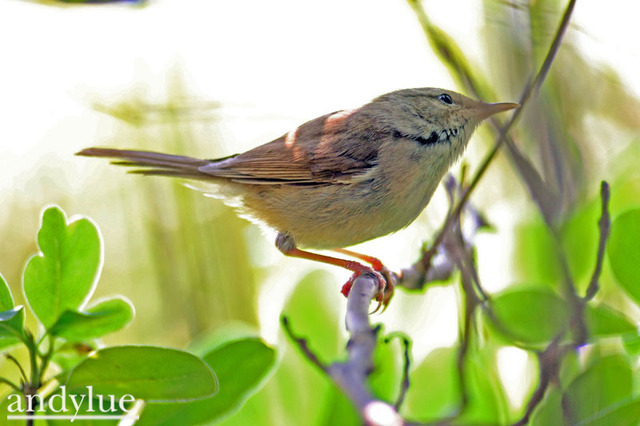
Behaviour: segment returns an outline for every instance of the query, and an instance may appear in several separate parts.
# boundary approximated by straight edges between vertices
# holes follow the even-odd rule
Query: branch
[[[403,421],[392,404],[375,399],[367,387],[366,383],[369,375],[373,370],[373,355],[377,342],[378,327],[372,328],[369,321],[369,308],[371,301],[378,293],[378,283],[376,277],[370,274],[364,274],[357,277],[354,281],[348,296],[346,317],[345,321],[347,330],[351,336],[347,345],[348,357],[346,361],[338,362],[325,366],[309,348],[305,339],[296,336],[291,329],[286,316],[281,319],[286,332],[298,346],[304,355],[315,365],[330,376],[357,408],[366,425],[402,425]]]
[[[403,373],[402,377],[401,388],[397,399],[394,405],[395,409],[399,410],[401,406],[405,399],[407,393],[410,386],[410,381],[409,376],[411,363],[410,348],[410,340],[404,335],[400,333],[394,332],[396,333],[391,333],[386,341],[390,341],[394,337],[398,338],[402,342],[403,348],[403,356],[404,360],[403,367]]]
[[[290,337],[292,341],[296,343],[298,347],[307,358],[322,371],[327,372],[327,368],[319,359],[315,354],[309,347],[307,342],[305,338],[298,337],[292,329],[289,322],[288,317],[283,315],[281,318],[281,323],[286,334]]]
[[[602,210],[599,222],[600,238],[598,248],[596,263],[592,277],[584,299],[586,301],[591,300],[595,295],[599,288],[599,279],[601,272],[604,259],[606,245],[610,231],[610,217],[608,207],[610,196],[610,191],[608,183],[606,181],[602,181],[601,186],[601,196]]]
[[[500,128],[496,143],[492,149],[485,158],[474,175],[468,188],[462,196],[452,215],[448,217],[440,231],[437,235],[427,257],[432,258],[442,242],[446,233],[461,212],[468,200],[472,192],[476,187],[501,147],[507,140],[507,134],[523,110],[525,105],[533,94],[538,92],[548,73],[558,51],[565,33],[568,27],[573,10],[575,6],[576,0],[570,0],[566,8],[562,19],[558,27],[552,43],[540,69],[536,75],[526,87],[523,91],[519,101],[521,108],[515,110],[510,119],[504,126]]]
[[[521,419],[513,424],[513,426],[523,426],[527,425],[532,414],[535,409],[543,399],[545,393],[550,383],[557,379],[559,369],[562,358],[569,348],[568,346],[560,347],[559,343],[566,332],[562,331],[543,352],[538,353],[538,361],[540,372],[540,380],[531,398],[528,402],[525,412]]]
[[[400,272],[397,283],[407,289],[416,290],[421,289],[430,282],[447,280],[453,273],[456,266],[454,259],[447,244],[439,244],[441,246],[423,250],[421,258],[414,264]],[[468,203],[465,207],[467,223],[462,234],[463,245],[470,253],[472,249],[473,239],[479,230],[490,225],[479,211]],[[444,182],[449,200],[449,211],[447,217],[453,214],[456,198],[465,192],[462,187],[450,173]],[[464,167],[460,181],[464,180]]]
[[[355,279],[348,297],[347,306],[347,312],[345,320],[347,330],[351,335],[347,346],[348,354],[347,361],[334,363],[328,367],[328,373],[336,383],[347,395],[353,402],[362,416],[365,424],[382,424],[382,419],[390,419],[383,424],[402,424],[402,420],[393,406],[385,402],[379,401],[374,398],[366,387],[367,376],[373,371],[373,354],[377,341],[378,328],[373,329],[369,322],[369,308],[371,300],[375,297],[378,291],[378,284],[376,278],[368,274],[364,274]]]

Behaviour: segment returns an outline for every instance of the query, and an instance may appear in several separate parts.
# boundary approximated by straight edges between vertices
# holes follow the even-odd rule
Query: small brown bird
[[[475,127],[483,120],[496,113],[519,107],[516,103],[482,103],[451,91],[434,88],[419,88],[395,91],[378,97],[360,108],[330,113],[307,122],[277,139],[243,153],[220,159],[206,160],[153,152],[102,148],[90,148],[79,151],[77,155],[116,158],[115,164],[138,167],[133,173],[183,178],[196,182],[199,189],[228,200],[238,200],[243,212],[278,231],[276,246],[285,255],[309,259],[336,265],[355,272],[342,291],[346,295],[354,278],[364,273],[373,273],[379,280],[378,307],[390,300],[393,289],[393,276],[378,259],[349,251],[346,247],[392,233],[409,225],[427,205],[442,177],[463,152]],[[371,267],[349,260],[303,251],[298,247],[330,250],[368,262]]]

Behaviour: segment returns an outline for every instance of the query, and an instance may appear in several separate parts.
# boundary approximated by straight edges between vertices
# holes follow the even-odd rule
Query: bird
[[[372,273],[378,281],[379,289],[375,299],[386,308],[392,296],[395,277],[379,259],[352,251],[347,247],[390,234],[407,227],[424,210],[441,180],[452,165],[463,153],[475,128],[485,119],[495,114],[520,107],[517,103],[484,103],[449,90],[437,88],[413,88],[399,90],[384,94],[358,108],[333,112],[308,121],[274,140],[242,153],[216,159],[201,159],[149,151],[93,147],[76,152],[81,156],[112,158],[113,164],[136,167],[130,172],[146,176],[161,176],[185,179],[198,189],[232,203],[244,214],[274,229],[277,233],[275,245],[284,255],[323,262],[350,270],[353,274],[341,291],[347,296],[355,277]],[[308,249],[333,251],[359,261],[307,251]]]

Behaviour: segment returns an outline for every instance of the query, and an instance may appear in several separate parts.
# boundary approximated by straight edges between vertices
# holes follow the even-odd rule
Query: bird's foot
[[[372,314],[378,311],[382,305],[384,307],[382,311],[383,313],[386,308],[393,295],[394,287],[396,282],[395,275],[387,268],[381,265],[381,266],[378,270],[375,266],[372,268],[363,266],[361,270],[355,272],[343,286],[341,292],[346,297],[348,297],[355,279],[360,276],[368,273],[374,275],[378,283],[378,292],[375,298],[378,304]]]

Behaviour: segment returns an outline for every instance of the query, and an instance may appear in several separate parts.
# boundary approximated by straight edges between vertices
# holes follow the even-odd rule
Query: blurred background
[[[138,314],[130,327],[105,339],[106,344],[140,343],[182,347],[230,324],[242,324],[259,331],[266,340],[277,345],[282,339],[278,318],[295,288],[318,296],[308,301],[311,310],[322,304],[325,327],[342,336],[345,299],[338,293],[349,272],[283,256],[274,248],[274,234],[239,217],[228,207],[168,179],[137,177],[97,159],[73,157],[74,152],[89,146],[147,149],[207,158],[230,155],[270,141],[307,120],[337,109],[356,107],[378,95],[400,88],[430,86],[462,90],[433,52],[410,4],[402,0],[244,1],[153,0],[135,3],[72,5],[51,1],[0,0],[0,187],[0,271],[20,299],[20,277],[27,258],[38,250],[34,242],[43,206],[58,203],[69,215],[80,214],[93,218],[101,228],[105,247],[104,270],[94,298],[121,293],[132,301]],[[601,2],[578,2],[573,20],[542,97],[537,98],[513,132],[546,181],[558,191],[561,217],[579,217],[589,233],[586,252],[595,244],[599,181],[607,178],[613,187],[612,212],[615,216],[640,198],[639,141],[640,50],[637,27],[640,3],[632,0],[612,0],[604,7]],[[516,101],[546,52],[565,3],[549,0],[532,2],[463,0],[452,2],[424,0],[429,19],[451,36],[493,90],[493,101]],[[537,237],[543,221],[505,156],[499,156],[471,200],[495,227],[476,239],[481,280],[489,291],[497,291],[516,281],[550,279]],[[413,357],[417,362],[437,348],[452,345],[458,337],[458,291],[452,280],[417,294],[398,291],[387,312],[375,318],[389,331],[401,330],[413,338]],[[395,271],[417,260],[421,244],[430,239],[443,219],[447,206],[445,193],[440,189],[424,214],[405,231],[363,245],[357,249],[381,258]],[[487,127],[479,130],[463,159],[474,169],[493,142]],[[519,372],[531,367],[526,352],[504,352],[501,359]],[[507,383],[514,406],[521,403],[531,383]],[[594,261],[590,258],[575,270],[586,278]],[[620,302],[634,319],[640,316],[630,305]]]

